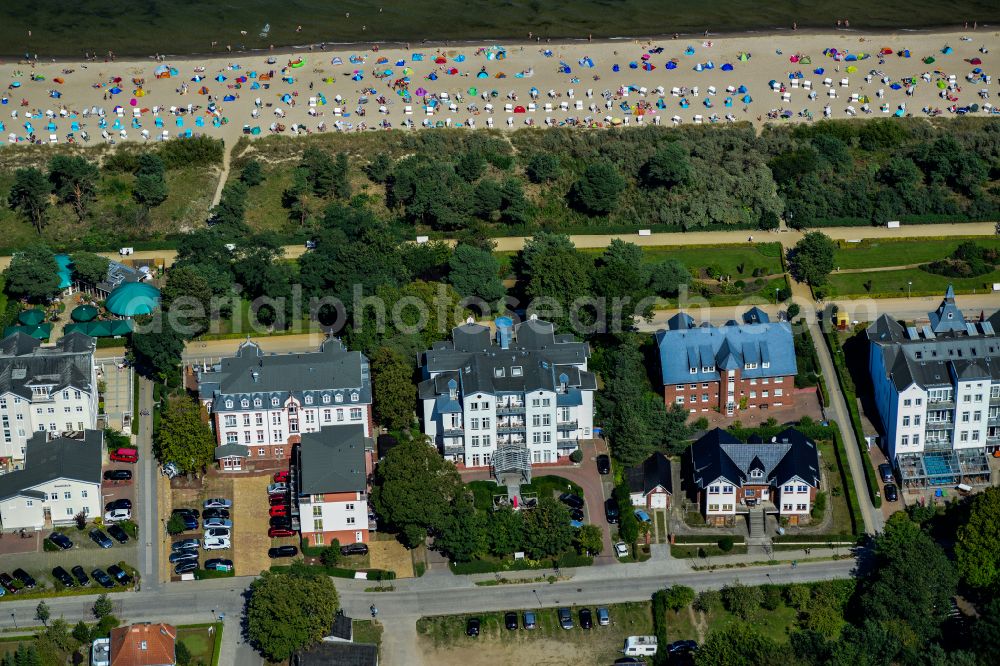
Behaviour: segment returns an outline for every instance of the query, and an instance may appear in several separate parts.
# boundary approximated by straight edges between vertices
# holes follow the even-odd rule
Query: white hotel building
[[[496,338],[492,337],[488,327],[470,322],[453,330],[452,342],[441,342],[422,354],[419,360],[425,379],[419,386],[424,432],[446,458],[466,467],[491,467],[498,451],[513,454],[527,464],[554,463],[578,449],[579,441],[593,437],[593,399],[596,388],[596,377],[586,369],[590,346],[568,335],[555,335],[552,323],[532,319],[515,326],[508,317],[499,317],[496,323]]]
[[[1000,339],[994,327],[1000,324],[1000,312],[979,321],[967,321],[957,306],[953,290],[950,286],[937,311],[929,313],[927,325],[906,326],[884,314],[866,330],[870,346],[869,366],[875,397],[884,432],[884,447],[889,458],[898,468],[904,485],[954,486],[959,483],[972,485],[989,482],[987,454],[1000,448]]]
[[[39,341],[22,333],[15,333],[0,341],[0,461],[4,469],[22,469],[27,443],[35,432],[61,433],[95,428],[98,415],[98,391],[97,370],[94,364],[95,338],[73,332],[63,337],[53,346],[42,347]]]

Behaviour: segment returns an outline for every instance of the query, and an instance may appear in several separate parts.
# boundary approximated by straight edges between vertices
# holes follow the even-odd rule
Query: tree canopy
[[[495,302],[504,296],[506,290],[501,279],[499,262],[493,252],[464,244],[458,244],[448,262],[450,269],[449,280],[462,297],[476,297],[488,302]]]
[[[9,266],[4,272],[6,292],[16,298],[23,298],[37,302],[44,302],[59,292],[59,267],[51,250],[43,244],[35,244],[14,255]]]
[[[265,571],[251,583],[246,613],[247,634],[252,644],[271,661],[286,661],[297,651],[318,642],[329,631],[339,606],[338,595],[333,583],[329,577],[319,571],[311,573],[308,567],[295,566],[287,573]]]
[[[371,360],[371,367],[375,418],[378,423],[390,429],[402,429],[410,426],[414,418],[414,409],[416,402],[416,393],[413,383],[413,366],[407,359],[397,352],[387,347],[380,347]]]
[[[820,232],[809,232],[796,244],[790,256],[792,273],[795,278],[812,286],[821,286],[825,283],[834,266],[834,254],[836,250],[836,245],[829,237]]]
[[[215,439],[207,423],[207,413],[202,405],[185,395],[171,398],[167,401],[154,441],[155,447],[154,452],[161,463],[173,462],[182,472],[195,473],[212,464],[214,460]]]
[[[47,214],[50,206],[49,197],[51,192],[50,185],[41,171],[32,167],[15,170],[14,175],[14,182],[10,189],[8,199],[10,208],[22,214],[35,228],[37,232],[41,232],[47,221]]]
[[[978,494],[972,499],[969,509],[968,520],[958,528],[955,550],[959,574],[966,583],[974,587],[988,588],[1000,583],[1000,488],[991,487]]]
[[[107,272],[110,262],[106,257],[92,252],[82,251],[72,253],[71,258],[74,278],[89,285],[95,285],[105,280],[107,276]]]

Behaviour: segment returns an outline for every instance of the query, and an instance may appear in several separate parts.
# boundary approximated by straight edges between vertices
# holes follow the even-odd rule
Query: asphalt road
[[[139,451],[139,462],[136,466],[135,474],[137,485],[137,513],[141,513],[140,530],[140,551],[138,559],[138,567],[141,574],[141,585],[144,590],[155,591],[159,586],[159,562],[160,552],[159,541],[162,537],[162,529],[158,521],[157,502],[157,483],[158,465],[155,460],[152,449],[152,416],[143,416],[137,414],[132,417],[139,419],[139,431],[137,437],[137,447]],[[153,408],[153,385],[151,381],[136,375],[137,379],[134,389],[139,391],[139,410],[152,414]]]

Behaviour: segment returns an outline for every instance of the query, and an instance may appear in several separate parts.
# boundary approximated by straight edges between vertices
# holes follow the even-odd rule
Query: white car
[[[629,554],[629,550],[627,545],[623,542],[618,542],[614,544],[614,548],[615,552],[618,557],[624,557]]]
[[[229,509],[232,505],[232,501],[228,499],[224,498],[212,498],[205,501],[203,505],[205,509],[216,508]]]
[[[203,524],[205,528],[231,528],[233,524],[231,520],[218,517],[214,517],[205,519]]]
[[[127,520],[131,520],[131,511],[128,509],[114,509],[114,510],[106,512],[104,516],[104,521],[107,523],[113,523]]]
[[[223,538],[227,539],[231,538],[231,531],[229,528],[219,527],[212,527],[204,530],[205,538]]]
[[[288,487],[287,483],[281,482],[276,483],[268,484],[267,491],[269,495],[278,494],[283,494],[288,492]]]
[[[203,546],[203,550],[223,550],[231,548],[231,543],[229,538],[205,538]]]
[[[94,666],[110,666],[110,638],[99,638],[94,641],[92,646],[91,663]]]

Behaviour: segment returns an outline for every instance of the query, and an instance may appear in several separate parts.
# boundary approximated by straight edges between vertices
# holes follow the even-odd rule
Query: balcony
[[[452,426],[446,426],[442,432],[445,437],[464,437],[464,428],[460,427]]]
[[[498,415],[523,415],[525,412],[525,408],[524,404],[518,404],[516,405],[506,405],[498,406],[496,411]]]
[[[570,431],[578,429],[578,421],[575,420],[571,421],[565,421],[557,423],[557,430],[564,431]]]
[[[557,449],[573,449],[578,448],[578,440],[574,439],[557,439]]]
[[[928,399],[928,409],[954,409],[955,405],[954,399],[948,400],[934,400]]]
[[[505,424],[498,424],[497,429],[497,434],[507,434],[521,432],[525,432],[526,428],[526,422],[509,422]]]

